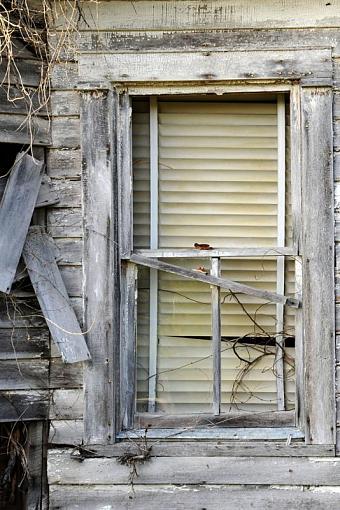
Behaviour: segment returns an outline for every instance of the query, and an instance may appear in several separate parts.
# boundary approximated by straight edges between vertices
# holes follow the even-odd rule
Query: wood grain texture
[[[83,444],[84,438],[84,420],[65,420],[57,419],[50,422],[49,444],[53,445],[70,445],[74,446],[78,445]]]
[[[53,117],[51,123],[51,147],[60,149],[61,148],[78,148],[80,144],[80,126],[79,117],[61,116],[63,117]]]
[[[48,428],[47,424],[42,421],[28,424],[27,458],[27,465],[29,473],[25,508],[28,510],[43,510],[48,508],[48,494],[46,465],[47,455],[47,444]]]
[[[337,3],[325,3],[318,0],[309,0],[308,5],[292,1],[288,3],[283,0],[272,0],[268,9],[268,4],[246,0],[239,0],[236,7],[222,0],[216,1],[210,1],[204,4],[198,0],[172,1],[159,1],[155,3],[145,0],[132,4],[128,2],[114,0],[97,6],[89,3],[84,7],[84,19],[80,20],[79,29],[88,31],[109,30],[113,27],[117,30],[165,30],[202,29],[209,30],[219,28],[243,28],[252,29],[257,28],[338,27],[340,15]],[[57,20],[56,29],[61,29],[63,25],[63,16],[59,15]]]
[[[50,136],[49,123],[47,119],[38,116],[32,117],[32,121],[29,125],[27,122],[27,114],[18,115],[20,114],[10,113],[0,113],[0,143],[13,143],[29,145],[33,143],[35,145],[50,145]]]
[[[290,486],[283,489],[278,487],[262,487],[240,486],[241,487],[203,485],[179,487],[169,485],[157,486],[136,486],[133,491],[127,486],[102,487],[93,485],[89,487],[72,487],[64,485],[51,485],[50,490],[50,510],[59,510],[67,506],[67,510],[78,510],[81,506],[82,510],[101,510],[105,509],[116,510],[128,509],[133,510],[183,510],[187,509],[212,510],[227,508],[229,510],[271,510],[277,508],[325,510],[338,510],[338,491],[332,488],[321,488]]]
[[[15,422],[18,420],[22,420],[26,421],[47,419],[49,415],[49,392],[44,390],[38,390],[40,391],[30,390],[1,391],[0,396],[0,422]]]
[[[40,305],[53,339],[56,343],[63,359],[67,363],[73,363],[91,359],[90,353],[69,300],[66,288],[55,260],[54,248],[52,246],[52,240],[37,227],[31,227],[25,245],[23,254],[29,275]]]
[[[115,106],[112,93],[102,92],[89,92],[83,94],[81,100],[81,138],[83,173],[84,233],[84,319],[88,343],[92,356],[92,362],[86,369],[84,375],[85,405],[84,414],[85,442],[104,443],[113,441],[115,433],[114,414],[114,376],[113,365],[118,359],[115,350],[119,336],[119,312],[114,313],[114,305],[119,306],[119,293],[117,285],[119,274],[117,263],[117,230],[118,220],[115,197],[117,197],[117,178],[116,171],[114,133]]]
[[[50,235],[54,238],[77,237],[82,237],[83,233],[82,216],[82,210],[78,207],[74,207],[70,208],[52,208],[47,211],[47,229]]]
[[[18,328],[13,325],[13,329],[7,328],[0,328],[0,359],[14,359],[37,358],[47,358],[49,355],[49,333],[47,328]]]
[[[32,216],[37,198],[42,177],[43,162],[35,160],[30,156],[23,153],[19,153],[15,164],[8,179],[5,191],[0,204],[0,223],[1,227],[0,240],[0,291],[7,293],[10,291],[12,285]]]
[[[202,52],[165,52],[156,54],[144,53],[122,53],[103,55],[81,55],[79,62],[79,84],[93,82],[99,83],[118,82],[145,82],[212,81],[268,79],[299,78],[310,81],[314,79],[329,85],[332,79],[331,52],[327,50],[297,50],[287,51],[277,50],[274,55],[271,51],[223,52],[206,51]]]
[[[76,91],[53,91],[51,94],[51,113],[53,117],[58,116],[70,116],[79,115],[80,111],[80,94]]]
[[[49,149],[47,152],[47,173],[51,178],[60,179],[65,178],[80,179],[81,173],[81,155],[79,149]]]
[[[306,441],[313,443],[332,443],[335,437],[334,362],[335,357],[334,316],[334,274],[333,187],[332,156],[332,90],[307,88],[302,92],[302,123],[304,127],[302,173],[303,233],[302,238],[305,347],[305,389]]]
[[[190,457],[182,458],[180,463],[177,458],[167,457],[159,457],[138,467],[138,476],[134,481],[134,485],[157,484],[166,484],[170,480],[175,484],[225,484],[236,485],[241,484],[272,485],[311,485],[316,484],[321,485],[336,486],[340,484],[340,459],[332,458],[286,458],[264,457],[228,457],[228,461],[220,457]],[[129,476],[130,470],[128,466],[120,465],[115,459],[107,458],[86,459],[81,463],[77,460],[70,458],[70,449],[49,451],[48,475],[50,484],[109,485],[129,484]]]
[[[0,69],[0,82],[3,84],[21,84],[28,87],[37,87],[40,82],[42,69],[42,65],[40,60],[35,58],[27,59],[29,58],[17,58],[14,66],[10,64],[10,71],[8,74],[8,62],[7,58],[2,58]]]
[[[249,295],[256,296],[267,301],[282,303],[297,308],[299,304],[298,300],[277,294],[273,292],[262,290],[224,278],[205,274],[161,261],[152,258],[144,257],[140,255],[132,254],[130,257],[131,262],[137,264],[155,269],[172,273],[182,277],[221,287],[223,289],[229,289],[235,292],[243,293]]]
[[[80,32],[78,39],[78,48],[81,53],[102,52],[108,53],[115,52],[168,51],[171,49],[179,51],[188,50],[233,50],[262,50],[263,48],[275,50],[285,48],[306,49],[322,47],[332,47],[334,56],[339,55],[340,47],[339,48],[340,38],[338,30],[333,28],[314,30],[296,27],[292,30],[283,29],[277,30],[266,27],[262,29],[245,30],[229,29],[198,30],[197,28],[192,30],[171,30],[167,31],[157,30],[148,31],[144,29],[137,31],[122,30],[118,31],[109,31]]]

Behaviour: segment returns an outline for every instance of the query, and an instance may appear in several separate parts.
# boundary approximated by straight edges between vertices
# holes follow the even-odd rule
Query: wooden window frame
[[[299,309],[297,323],[297,397],[295,429],[262,427],[230,428],[225,435],[208,429],[209,436],[196,431],[178,440],[198,438],[252,440],[280,440],[303,437],[306,445],[320,446],[320,453],[332,450],[335,444],[334,329],[334,256],[333,211],[332,136],[332,89],[330,85],[330,70],[325,78],[289,78],[279,83],[269,76],[252,83],[225,80],[221,83],[206,84],[189,82],[168,84],[130,83],[117,84],[109,90],[97,92],[83,91],[82,110],[82,129],[86,132],[96,126],[97,132],[91,147],[84,147],[83,160],[85,191],[85,275],[89,275],[92,261],[100,255],[99,277],[94,281],[85,280],[85,293],[86,297],[85,322],[89,328],[94,319],[91,307],[98,308],[98,295],[110,316],[100,320],[87,337],[94,362],[85,370],[85,443],[111,443],[133,434],[121,434],[122,429],[132,427],[135,394],[134,377],[135,341],[135,291],[136,265],[131,261],[132,243],[132,189],[131,140],[131,115],[130,96],[173,94],[191,94],[241,92],[281,92],[290,94],[292,192],[295,198],[292,211],[295,236],[294,245],[297,255],[302,257],[302,286],[303,308]],[[104,192],[98,182],[98,170],[112,187]],[[159,430],[147,437],[167,437],[168,432]],[[98,351],[98,332],[103,336],[98,354],[93,356],[91,348]],[[99,414],[96,408],[99,393],[103,402]],[[102,240],[92,233],[94,227],[99,230]],[[101,215],[94,213],[98,207],[98,199],[101,204]],[[109,324],[111,337],[103,326]],[[92,297],[93,287],[97,289],[96,298]],[[122,293],[119,300],[119,286],[122,281]],[[120,258],[123,266],[119,272]],[[90,124],[83,123],[86,117]],[[108,260],[111,261],[108,275]],[[112,241],[108,246],[107,237]]]

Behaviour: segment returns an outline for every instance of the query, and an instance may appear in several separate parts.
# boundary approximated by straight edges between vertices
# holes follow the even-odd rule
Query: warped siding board
[[[22,115],[11,113],[0,113],[0,143],[14,143],[21,144],[48,145],[50,144],[49,127],[49,122],[46,118],[38,117],[32,118],[31,125],[28,125],[27,120],[27,115],[22,113]]]
[[[60,420],[52,420],[50,423],[49,444],[54,445],[70,445],[74,446],[79,445],[84,443],[84,420]]]
[[[74,90],[74,89],[78,82],[78,64],[70,62],[64,63],[58,63],[53,66],[51,73],[51,86],[53,90]]]
[[[113,31],[79,32],[78,49],[81,53],[102,52],[108,53],[113,52],[167,51],[171,49],[180,51],[185,50],[202,51],[211,49],[215,50],[252,50],[292,48],[333,47],[333,56],[339,56],[340,48],[340,38],[338,29],[329,29],[315,30],[296,28],[292,30],[283,29],[275,30],[266,28],[254,30],[217,30],[201,31],[193,30],[147,31],[143,28],[138,31]]]
[[[270,2],[270,8],[267,3],[242,0],[237,1],[237,8],[224,1],[211,1],[204,3],[198,0],[172,1],[159,1],[155,3],[148,1],[140,1],[133,4],[123,1],[113,1],[93,6],[87,2],[83,7],[83,17],[79,22],[78,29],[82,31],[115,30],[162,30],[205,29],[230,28],[234,29],[241,28],[253,29],[257,28],[336,27],[340,26],[340,16],[337,3],[326,3],[319,0],[309,0],[308,4],[302,4],[295,1],[287,3],[282,0],[274,0]],[[60,13],[55,25],[55,29],[62,29],[64,22],[63,17]]]
[[[81,155],[79,149],[49,149],[47,153],[47,172],[50,177],[56,179],[70,178],[71,179],[80,179],[81,173]]]
[[[269,51],[225,52],[177,52],[158,53],[156,59],[154,54],[144,53],[132,54],[124,53],[97,55],[82,54],[79,61],[79,83],[87,84],[92,82],[104,84],[113,81],[124,82],[129,81],[140,82],[147,81],[151,82],[164,81],[174,82],[179,81],[234,80],[246,80],[266,78],[279,79],[286,77],[291,78],[301,78],[330,83],[332,78],[330,62],[331,56],[330,50],[297,50],[287,51],[277,50],[274,55]]]
[[[0,359],[3,360],[17,359],[34,358],[47,358],[49,355],[49,333],[47,329],[29,328],[18,328],[13,326],[12,330],[8,328],[4,329],[0,327]]]
[[[7,181],[6,188],[1,200],[0,209],[0,223],[1,227],[0,246],[0,291],[7,293],[10,291],[23,248],[39,190],[42,177],[43,166],[43,162],[35,160],[31,157],[23,153],[19,153],[10,175]]]
[[[67,116],[63,117],[53,117],[51,121],[51,146],[54,148],[78,148],[80,144],[80,124],[79,117],[74,117]]]
[[[67,363],[72,363],[91,359],[91,357],[74,312],[69,301],[69,297],[62,278],[55,260],[54,250],[51,244],[51,238],[38,229],[31,228],[25,243],[23,255],[31,281],[46,320],[53,339],[57,344],[60,350],[63,360]],[[73,290],[70,294],[75,295]]]
[[[220,457],[183,457],[180,462],[175,458],[159,457],[138,467],[138,476],[134,481],[134,485],[157,484],[167,484],[170,479],[173,484],[224,484],[237,485],[241,484],[272,485],[311,485],[315,484],[333,486],[340,485],[340,459],[330,458],[286,458],[264,457],[229,457],[227,461]],[[85,459],[82,463],[70,457],[70,450],[66,449],[49,451],[48,475],[50,484],[109,485],[129,484],[130,468],[120,464],[114,459],[107,458]]]
[[[32,389],[24,391],[1,391],[0,396],[0,422],[14,422],[18,420],[22,420],[26,421],[44,419],[48,418],[49,414],[49,392],[42,390],[37,391]]]
[[[152,486],[135,486],[132,492],[131,486],[121,485],[112,487],[108,486],[71,487],[66,485],[50,485],[50,510],[59,510],[67,506],[67,510],[102,510],[106,509],[115,510],[127,509],[132,510],[182,510],[186,509],[211,510],[226,508],[230,510],[250,509],[257,510],[271,510],[275,508],[324,510],[338,510],[338,492],[332,488],[327,488],[288,486],[283,489],[278,487],[263,487],[249,486],[231,487],[226,485],[216,486],[206,486],[202,485],[179,487],[174,485]]]
[[[50,105],[52,117],[59,116],[76,116],[80,114],[80,101],[79,92],[75,91],[52,91],[51,96]]]
[[[49,420],[74,420],[82,418],[83,414],[84,395],[82,389],[76,389],[62,390],[56,389],[51,394],[51,401],[49,415]]]
[[[82,220],[82,209],[75,207],[71,207],[69,208],[52,208],[51,210],[47,210],[47,227],[48,231],[53,238],[76,237],[82,237],[83,233]]]

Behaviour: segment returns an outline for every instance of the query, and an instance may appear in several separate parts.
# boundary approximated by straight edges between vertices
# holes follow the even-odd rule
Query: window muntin
[[[157,245],[152,248],[190,249],[194,242],[206,242],[218,248],[239,247],[282,247],[286,238],[290,244],[289,175],[279,187],[279,153],[282,159],[282,129],[279,149],[278,100],[243,101],[209,101],[205,98],[177,101],[159,100],[157,107],[158,196]],[[211,335],[211,318],[209,313],[199,313],[199,306],[210,308],[210,287],[200,282],[183,281],[167,273],[151,271],[153,278],[144,268],[140,274],[137,333],[137,409],[170,413],[207,412],[211,406],[213,375],[211,367],[200,369],[205,387],[200,401],[196,402],[192,396],[202,383],[198,376],[197,386],[181,383],[185,354],[177,366],[178,380],[174,380],[175,368],[173,364],[180,350],[190,353],[193,363],[199,365],[199,357],[211,360],[208,354]],[[294,405],[294,351],[292,347],[285,348],[286,362],[279,372],[278,356],[283,350],[274,343],[280,343],[282,330],[291,338],[294,334],[294,314],[290,311],[285,315],[282,329],[284,307],[242,294],[237,301],[225,292],[221,292],[221,309],[222,335],[221,358],[222,374],[221,413],[235,408],[248,411],[279,410],[276,397],[281,379],[285,378],[286,403],[280,409],[290,408]],[[148,101],[135,101],[133,121],[134,199],[134,249],[150,247],[150,120]],[[221,275],[263,289],[294,294],[294,261],[283,262],[283,257],[221,259]],[[241,359],[253,360],[259,347],[256,340],[267,343],[264,353],[242,379],[236,391],[231,391],[243,367]],[[190,268],[204,267],[209,271],[209,261],[173,259],[169,262]],[[223,345],[245,335],[237,344],[236,354]],[[191,301],[194,295],[203,296],[205,305]],[[174,295],[170,304],[163,295]],[[151,215],[151,231],[155,223],[155,217]],[[150,336],[150,324],[157,333]],[[244,312],[244,307],[257,325]],[[170,283],[173,289],[162,288]],[[175,401],[180,393],[182,402]],[[195,283],[196,293],[191,291]]]

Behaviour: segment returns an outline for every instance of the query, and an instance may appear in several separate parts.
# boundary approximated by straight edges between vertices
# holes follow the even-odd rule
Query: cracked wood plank
[[[0,291],[9,293],[15,277],[16,271],[22,251],[36,202],[42,177],[43,162],[39,161],[24,153],[19,153],[7,182],[0,206]]]
[[[267,301],[286,304],[288,306],[297,308],[300,304],[298,300],[271,292],[254,288],[253,287],[238,283],[231,280],[210,275],[206,275],[198,272],[149,258],[134,254],[131,254],[130,261],[147,267],[180,275],[184,278],[188,278],[212,285],[218,286],[224,289],[228,289],[237,293],[241,293],[258,297]]]
[[[73,309],[58,267],[55,258],[55,251],[50,237],[39,228],[35,227],[31,227],[28,234],[23,253],[24,258],[29,274],[32,283],[45,318],[53,339],[57,345],[63,359],[67,363],[71,363],[88,360],[91,358],[88,348]]]

